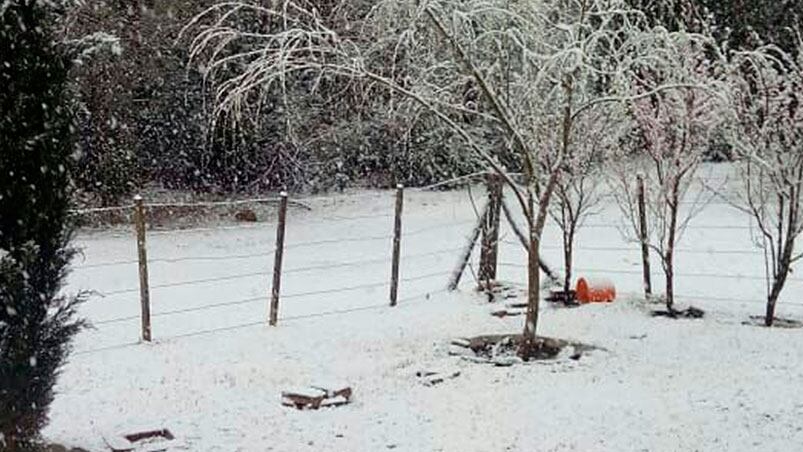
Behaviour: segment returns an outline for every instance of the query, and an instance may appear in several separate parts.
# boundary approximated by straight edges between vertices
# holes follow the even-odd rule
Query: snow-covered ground
[[[446,353],[451,337],[520,331],[523,319],[490,317],[491,307],[472,291],[473,281],[468,275],[456,294],[442,290],[476,216],[467,192],[408,192],[405,203],[401,298],[398,308],[387,308],[393,201],[392,192],[361,192],[351,196],[307,200],[313,211],[290,211],[279,327],[266,326],[275,230],[272,223],[149,234],[154,344],[139,344],[136,244],[127,230],[85,234],[78,238],[85,255],[72,276],[70,289],[92,289],[107,296],[93,298],[81,310],[97,327],[78,336],[75,352],[61,377],[46,436],[53,441],[104,451],[103,435],[168,427],[189,451],[566,451],[749,451],[791,451],[803,444],[803,398],[798,387],[803,378],[803,331],[742,326],[749,315],[762,314],[763,262],[750,240],[747,217],[725,204],[711,204],[694,222],[679,246],[677,293],[708,312],[706,319],[694,321],[649,318],[638,295],[641,285],[638,248],[621,239],[617,207],[607,203],[579,234],[578,274],[613,279],[621,296],[617,303],[570,309],[543,308],[539,333],[589,343],[603,348],[574,361],[567,359],[501,368],[468,363]],[[321,382],[345,383],[355,388],[355,403],[339,408],[302,412],[280,406],[281,390]],[[520,285],[524,282],[524,253],[506,228],[501,255],[500,279]],[[803,318],[803,281],[794,279],[778,307],[780,316]],[[433,387],[423,386],[414,375],[421,370],[460,370],[461,376]],[[560,267],[558,229],[549,225],[543,250],[550,265]],[[656,283],[663,283],[655,261]]]

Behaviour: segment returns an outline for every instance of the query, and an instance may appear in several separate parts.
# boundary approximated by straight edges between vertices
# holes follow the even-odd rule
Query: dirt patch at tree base
[[[570,342],[565,340],[539,336],[534,341],[525,341],[520,334],[504,334],[500,335],[486,335],[469,338],[463,338],[452,341],[452,345],[459,348],[461,352],[457,353],[467,360],[478,363],[491,364],[502,367],[509,366],[523,362],[555,359],[566,347],[572,347],[571,359],[578,361],[584,352],[599,349],[596,347],[580,343]]]
[[[803,321],[778,317],[775,317],[773,321],[772,328],[791,329],[796,329],[803,328]],[[750,316],[749,320],[742,322],[743,325],[766,327],[765,316]]]
[[[476,289],[476,291],[485,295],[489,303],[494,303],[505,300],[518,299],[524,295],[524,291],[519,287],[515,285],[494,280],[487,283],[484,281],[480,281]]]
[[[663,317],[675,319],[700,319],[704,317],[705,313],[706,312],[701,309],[693,307],[688,308],[683,310],[655,310],[650,313],[654,317]]]
[[[568,307],[578,307],[581,305],[577,300],[577,294],[575,290],[565,291],[561,289],[559,290],[551,290],[547,296],[543,299],[557,306],[562,305]]]

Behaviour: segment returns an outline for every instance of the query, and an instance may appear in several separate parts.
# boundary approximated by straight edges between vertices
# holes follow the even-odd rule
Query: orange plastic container
[[[590,303],[613,302],[616,297],[616,290],[614,284],[610,280],[604,279],[580,278],[577,283],[576,288],[576,300],[581,304]]]

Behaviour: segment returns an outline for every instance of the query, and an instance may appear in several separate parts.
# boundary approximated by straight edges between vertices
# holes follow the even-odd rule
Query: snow
[[[79,236],[85,257],[70,279],[70,289],[89,288],[116,295],[94,298],[81,311],[98,326],[77,337],[76,351],[61,376],[46,435],[49,440],[104,451],[103,435],[167,428],[190,450],[201,451],[480,451],[767,450],[795,450],[803,441],[803,404],[797,383],[803,378],[802,330],[749,327],[741,322],[763,312],[763,263],[749,240],[748,219],[723,203],[711,205],[695,220],[680,245],[678,275],[678,292],[709,313],[703,320],[673,320],[649,317],[638,295],[642,285],[638,246],[625,244],[615,226],[591,226],[579,231],[578,276],[607,277],[617,285],[618,301],[572,309],[543,306],[538,333],[599,346],[575,362],[562,354],[557,360],[503,367],[475,364],[449,354],[451,338],[521,331],[523,317],[491,317],[494,308],[473,292],[470,276],[456,293],[443,292],[450,271],[468,234],[476,215],[465,192],[424,193],[407,190],[403,230],[416,233],[402,239],[402,279],[399,307],[389,308],[387,286],[282,299],[278,328],[266,326],[275,230],[272,223],[243,228],[153,233],[148,236],[151,286],[249,273],[252,277],[152,290],[152,311],[157,313],[252,298],[253,302],[153,318],[154,344],[138,344],[138,292],[119,292],[137,287],[137,263],[105,267],[104,262],[136,260],[136,244],[131,231],[110,231]],[[360,192],[356,196],[308,200],[314,211],[290,210],[282,294],[298,294],[387,281],[390,267],[393,192]],[[281,405],[281,392],[298,387],[321,386],[332,382],[355,389],[351,405],[302,412]],[[501,251],[501,279],[522,285],[525,281],[521,246],[505,244]],[[803,282],[794,280],[780,300],[779,315],[800,319],[803,307],[793,304],[803,293]],[[560,265],[559,232],[552,224],[546,231],[544,255],[553,268]],[[416,375],[422,370],[444,369],[461,374],[429,388]],[[617,223],[620,213],[608,204],[589,224]],[[363,260],[378,260],[366,265],[294,272],[290,270]],[[133,321],[101,324],[105,320],[130,316]],[[224,256],[253,256],[265,251],[265,255],[213,261]],[[419,256],[435,250],[448,250],[441,255]],[[210,258],[193,261],[175,260],[190,256]],[[517,240],[505,229],[504,241]],[[310,240],[325,244],[301,246]]]

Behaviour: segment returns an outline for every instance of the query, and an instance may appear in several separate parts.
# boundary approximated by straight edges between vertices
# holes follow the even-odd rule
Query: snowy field
[[[763,260],[750,241],[749,219],[731,207],[716,201],[694,220],[679,246],[677,287],[681,306],[689,302],[708,311],[706,319],[693,321],[649,318],[638,296],[641,284],[640,249],[622,239],[619,210],[607,200],[579,235],[576,265],[580,276],[602,276],[615,281],[621,297],[616,303],[567,309],[544,306],[538,333],[588,343],[603,348],[574,361],[562,356],[554,361],[500,368],[468,363],[446,353],[451,337],[521,331],[522,318],[493,318],[490,306],[473,292],[474,280],[467,274],[458,293],[443,291],[466,237],[476,220],[472,200],[463,192],[408,192],[405,201],[400,303],[395,309],[387,307],[393,208],[393,192],[361,192],[347,196],[305,200],[314,210],[290,209],[279,327],[266,326],[275,230],[272,219],[265,223],[149,233],[154,344],[139,344],[136,244],[128,230],[82,233],[77,243],[85,250],[71,278],[70,289],[92,289],[98,292],[81,310],[96,326],[77,337],[75,352],[61,377],[46,436],[51,440],[98,451],[104,450],[103,436],[168,427],[182,444],[181,450],[209,451],[795,451],[803,444],[803,363],[802,330],[767,329],[741,324],[751,315],[763,314]],[[280,406],[281,390],[323,382],[345,383],[355,388],[355,402],[341,408],[302,412]],[[499,279],[517,285],[524,284],[524,253],[514,236],[504,228]],[[779,316],[803,319],[803,279],[794,275],[779,305]],[[460,370],[461,376],[433,387],[423,386],[414,375],[421,370]],[[545,260],[557,269],[561,261],[557,227],[549,225],[544,242]],[[660,266],[655,262],[654,284],[661,290]],[[481,191],[474,190],[476,203],[483,203]]]

